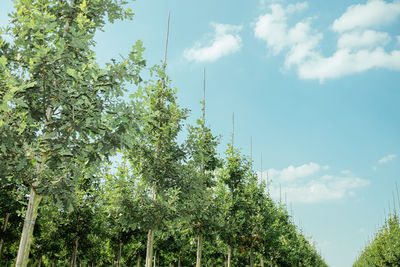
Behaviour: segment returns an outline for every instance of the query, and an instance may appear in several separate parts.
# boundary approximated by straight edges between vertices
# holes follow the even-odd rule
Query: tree
[[[133,172],[125,155],[122,155],[122,163],[116,165],[117,169],[115,174],[107,170],[105,177],[103,196],[103,204],[106,211],[109,227],[109,235],[111,239],[112,246],[116,252],[117,258],[117,267],[121,266],[122,262],[124,248],[129,242],[140,241],[135,243],[136,253],[140,256],[141,246],[141,242],[146,235],[144,231],[146,218],[145,212],[149,205],[150,200],[148,196],[148,191]]]
[[[246,185],[252,177],[254,177],[252,172],[250,162],[229,144],[226,153],[226,162],[225,166],[218,175],[220,180],[219,202],[223,204],[223,217],[221,221],[223,225],[221,229],[221,234],[222,238],[227,245],[227,266],[231,267],[232,248],[240,244],[241,232],[244,224],[248,218],[246,218],[246,201],[244,193]]]
[[[184,151],[177,142],[177,136],[182,127],[182,122],[186,115],[187,111],[180,108],[176,101],[176,89],[169,86],[169,81],[165,74],[165,64],[161,67],[156,65],[151,72],[156,74],[158,79],[154,82],[147,82],[145,88],[139,88],[138,92],[133,96],[141,102],[141,107],[143,108],[140,112],[142,119],[140,131],[141,132],[140,139],[135,148],[128,153],[133,167],[139,175],[152,189],[152,198],[154,207],[159,207],[155,212],[149,229],[146,256],[146,267],[151,267],[153,252],[154,231],[167,219],[168,214],[173,214],[167,210],[172,206],[170,205],[164,205],[174,198],[174,190],[179,189],[181,173],[181,165],[184,158]]]
[[[15,155],[23,159],[17,164],[12,160],[6,162],[7,166],[17,166],[10,177],[21,179],[29,186],[31,191],[17,258],[16,266],[26,266],[39,205],[44,195],[68,196],[76,185],[79,171],[82,162],[88,165],[113,151],[117,147],[123,143],[119,138],[133,120],[126,117],[132,114],[131,109],[124,110],[117,100],[124,90],[126,82],[140,82],[139,71],[145,62],[141,59],[142,47],[139,41],[127,58],[119,62],[114,60],[103,69],[96,63],[93,48],[95,44],[94,35],[97,30],[102,29],[106,21],[113,22],[117,19],[133,18],[132,10],[121,7],[125,3],[119,0],[93,1],[82,0],[62,1],[29,1],[19,0],[15,2],[16,11],[11,14],[11,21],[5,32],[13,37],[13,43],[7,43],[4,39],[0,39],[0,136],[4,137],[7,132],[13,133],[2,148],[2,157],[10,158]]]
[[[182,200],[187,214],[189,226],[197,237],[196,267],[201,267],[202,249],[202,242],[204,234],[210,233],[214,231],[216,227],[216,209],[214,196],[212,187],[215,185],[214,172],[220,165],[220,161],[217,156],[216,148],[218,144],[216,137],[213,136],[210,129],[205,126],[205,117],[203,113],[203,119],[197,121],[197,127],[190,126],[188,132],[188,138],[186,142],[188,161],[186,166],[188,171],[187,176],[187,181],[186,185],[182,191],[183,195]],[[203,105],[203,112],[206,110]]]

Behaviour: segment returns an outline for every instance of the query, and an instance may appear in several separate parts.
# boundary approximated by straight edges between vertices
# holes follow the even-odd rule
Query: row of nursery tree
[[[396,201],[393,193],[393,214],[389,210],[389,214],[385,220],[384,224],[380,228],[375,234],[373,238],[363,250],[360,254],[356,261],[353,265],[354,267],[371,266],[400,266],[400,221],[398,212],[396,209]],[[396,189],[398,206],[400,211],[400,199],[396,183]]]
[[[75,0],[65,1],[43,0],[37,1],[15,0],[15,12],[10,14],[10,24],[0,32],[0,210],[1,214],[0,266],[33,266],[196,266],[327,266],[314,247],[294,225],[285,206],[272,200],[264,183],[258,180],[250,159],[243,155],[230,143],[223,158],[217,154],[218,140],[206,126],[204,100],[202,118],[193,126],[188,127],[186,140],[178,144],[177,137],[182,130],[188,111],[178,106],[176,92],[165,72],[166,62],[148,69],[142,55],[144,49],[138,40],[127,57],[112,61],[103,67],[97,64],[94,51],[96,31],[102,30],[105,24],[120,19],[131,19],[134,15],[123,0]],[[145,70],[150,70],[150,79],[144,82],[142,78]],[[127,87],[137,88],[127,101]]]

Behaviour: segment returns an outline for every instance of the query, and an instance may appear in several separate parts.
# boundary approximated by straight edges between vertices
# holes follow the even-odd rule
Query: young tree
[[[146,235],[143,229],[145,225],[144,221],[146,217],[145,211],[149,206],[150,199],[147,195],[148,191],[140,181],[130,167],[126,157],[122,156],[122,162],[117,167],[115,175],[108,170],[105,176],[106,180],[104,184],[103,198],[102,202],[106,211],[109,227],[109,235],[111,238],[112,246],[116,252],[117,258],[117,267],[122,266],[123,253],[124,249],[128,242],[133,242],[133,239],[140,240]],[[140,251],[140,245],[137,250]]]
[[[232,249],[239,245],[242,232],[243,226],[248,218],[246,218],[247,213],[246,210],[245,187],[253,175],[251,168],[250,162],[229,144],[226,153],[226,163],[224,168],[220,171],[219,175],[221,189],[219,191],[219,201],[223,206],[223,215],[222,222],[223,226],[221,230],[221,237],[227,245],[227,266],[231,267]]]
[[[182,200],[187,214],[189,226],[197,237],[196,267],[201,267],[202,249],[202,243],[204,234],[213,232],[216,225],[215,219],[216,217],[216,209],[214,196],[212,187],[215,185],[214,172],[221,163],[217,156],[216,150],[218,143],[216,137],[212,135],[211,130],[205,126],[205,99],[203,99],[203,115],[202,120],[197,120],[197,126],[189,126],[188,133],[188,137],[186,142],[188,161],[186,166],[188,171],[187,182],[183,192]]]
[[[12,176],[23,180],[31,189],[16,265],[26,267],[39,204],[44,195],[69,195],[76,184],[81,165],[76,162],[90,163],[99,159],[121,144],[118,139],[132,120],[127,118],[131,111],[123,109],[118,103],[118,99],[124,90],[125,82],[140,82],[139,70],[145,64],[141,57],[142,50],[140,42],[135,46],[129,56],[121,62],[113,61],[103,69],[96,63],[93,48],[95,44],[94,34],[105,25],[106,21],[112,22],[117,19],[132,18],[133,14],[131,10],[122,8],[124,2],[119,0],[91,1],[82,0],[60,1],[45,0],[41,1],[31,1],[17,0],[6,33],[12,36],[13,42],[9,43],[0,38],[0,136],[4,137],[5,133],[13,133],[5,144],[16,143],[18,149],[13,145],[2,146],[2,156],[9,157],[15,155],[22,158]],[[30,170],[21,174],[20,170]],[[18,178],[19,174],[27,175]]]
[[[181,167],[184,156],[184,151],[177,142],[177,136],[182,127],[181,123],[186,116],[186,110],[180,108],[176,101],[176,89],[170,87],[168,78],[165,74],[165,62],[162,67],[156,66],[151,70],[156,73],[158,80],[155,82],[148,82],[144,88],[140,88],[135,96],[141,103],[143,110],[141,111],[142,119],[140,131],[141,131],[140,140],[135,148],[129,154],[132,165],[140,176],[152,189],[152,196],[153,206],[159,208],[154,211],[151,225],[148,232],[148,237],[146,257],[146,267],[152,267],[154,232],[172,213],[168,209],[172,207],[168,203],[174,196],[173,190],[180,188]]]

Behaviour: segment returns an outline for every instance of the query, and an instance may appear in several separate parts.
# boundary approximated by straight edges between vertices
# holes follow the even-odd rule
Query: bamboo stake
[[[146,267],[151,267],[152,265],[153,252],[154,238],[154,229],[149,229],[148,234],[147,240],[146,259]],[[164,73],[165,73],[167,61],[168,44],[169,40],[170,17],[170,16],[170,11],[168,14],[167,32],[166,37],[163,67]],[[154,201],[157,197],[157,193],[155,189],[155,185],[153,185],[153,199]],[[164,89],[165,85],[165,81],[164,76],[161,80],[162,92]],[[156,158],[158,158],[158,153],[161,151],[157,151],[157,155]],[[161,95],[161,100],[163,105],[163,99]],[[161,128],[161,121],[159,121],[159,125]]]
[[[395,184],[397,196],[398,203],[399,213],[400,211],[400,199],[399,192],[397,184],[397,181]]]
[[[168,17],[167,31],[166,40],[165,46],[164,61],[164,71],[165,69],[167,60],[168,44],[169,38],[170,22],[170,12],[169,10]]]
[[[204,67],[203,72],[203,105],[202,114],[203,112],[202,117],[202,121],[203,125],[202,125],[204,128],[205,120],[205,96],[206,80],[206,71]]]
[[[253,155],[252,150],[252,137],[250,137],[250,157],[251,169],[252,172],[253,168],[253,164],[252,153]]]
[[[196,267],[201,267],[202,247],[202,233],[198,234],[198,240],[196,258]],[[203,97],[202,122],[202,126],[204,132],[205,118],[205,88],[206,74],[205,69],[204,67],[203,74]],[[204,146],[203,144],[202,151],[202,157],[201,170],[203,178],[203,183],[205,180],[205,170],[204,153],[205,151]]]
[[[263,174],[263,164],[262,151],[260,157],[261,159],[261,163],[260,167],[261,165],[260,169],[261,167],[260,175],[261,181],[263,177],[262,178]]]
[[[234,111],[232,114],[232,151],[233,153],[234,143]]]

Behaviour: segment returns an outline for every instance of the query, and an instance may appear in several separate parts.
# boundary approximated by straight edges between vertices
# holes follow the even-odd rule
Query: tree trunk
[[[157,253],[157,251],[154,252],[153,266],[154,267],[156,267]]]
[[[117,267],[120,267],[121,265],[121,258],[122,246],[122,242],[120,239],[119,244],[118,256],[117,261]]]
[[[265,256],[261,255],[261,267],[264,267],[264,257]]]
[[[10,215],[10,213],[6,213],[6,216],[5,216],[3,225],[2,230],[2,231],[4,235],[7,229],[7,226]],[[5,239],[1,238],[0,243],[0,260],[1,258],[4,245],[4,240]]]
[[[52,262],[52,267],[55,267],[56,266],[56,262],[55,258]]]
[[[196,267],[201,267],[201,263],[202,249],[202,235],[200,234],[199,233],[198,238],[197,254]]]
[[[179,255],[178,262],[178,267],[181,267],[181,257]]]
[[[250,252],[250,267],[253,267],[254,265],[254,259],[253,250],[251,247]]]
[[[271,257],[270,260],[270,267],[274,267],[273,261],[273,257]]]
[[[73,250],[73,254],[72,254],[70,266],[72,267],[76,267],[77,253],[78,246],[79,242],[79,237],[76,237],[75,240],[75,242]]]
[[[38,260],[38,262],[37,267],[41,267],[42,260],[42,256],[40,256]]]
[[[146,257],[146,263],[145,267],[152,267],[152,263],[153,249],[154,231],[155,230],[151,229],[148,232],[147,242]]]
[[[140,267],[141,259],[140,253],[138,256],[137,263],[137,267]]]
[[[39,194],[38,195],[32,187],[31,191],[28,205],[26,213],[25,220],[21,237],[20,241],[19,248],[16,260],[16,267],[26,267],[28,263],[30,247],[33,239],[33,231],[35,222],[37,217],[39,205],[41,200],[43,196]]]
[[[227,267],[231,267],[231,246],[228,245],[227,260]]]

